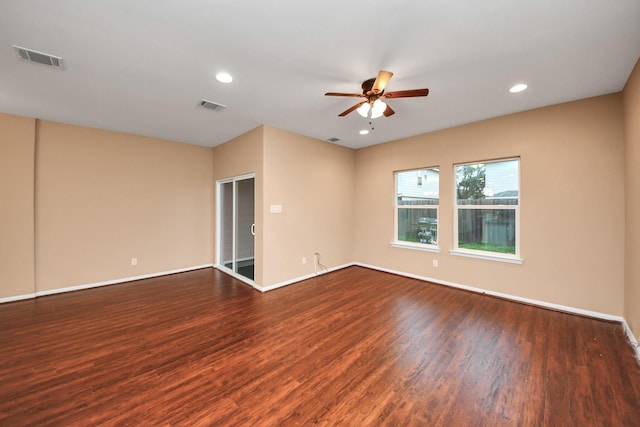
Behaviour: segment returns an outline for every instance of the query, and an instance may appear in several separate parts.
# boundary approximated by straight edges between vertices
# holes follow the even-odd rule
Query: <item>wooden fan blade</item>
[[[389,81],[393,75],[393,73],[388,71],[381,70],[378,74],[374,83],[371,90],[374,94],[378,94],[383,92]]]
[[[338,115],[339,117],[343,117],[355,110],[367,102],[366,100],[361,102],[360,102],[348,109]]]
[[[412,90],[409,90],[390,92],[384,94],[383,97],[390,98],[416,97],[423,97],[428,95],[430,89],[416,89]]]
[[[384,116],[387,117],[391,116],[391,115],[395,114],[395,111],[387,104],[385,111],[383,113]]]
[[[327,92],[326,94],[325,92],[325,96],[333,96],[352,97],[363,97],[366,95],[360,94],[342,93],[331,92]]]

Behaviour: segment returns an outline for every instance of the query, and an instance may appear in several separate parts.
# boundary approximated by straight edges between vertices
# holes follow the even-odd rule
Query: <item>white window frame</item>
[[[440,252],[440,248],[438,244],[401,241],[398,238],[398,212],[400,208],[405,209],[434,209],[436,212],[436,236],[438,236],[437,242],[440,242],[440,220],[439,197],[440,191],[438,182],[438,205],[398,205],[398,174],[401,173],[431,169],[437,169],[439,174],[440,170],[440,166],[429,166],[427,167],[423,167],[404,170],[394,171],[394,190],[393,194],[394,200],[394,225],[393,240],[390,244],[392,247],[431,252]],[[424,183],[420,183],[419,187]]]
[[[521,217],[520,213],[521,207],[521,161],[520,157],[505,158],[461,163],[453,164],[453,238],[454,248],[448,252],[453,255],[509,263],[522,264],[523,260],[520,254],[520,233]],[[487,164],[514,160],[518,162],[518,205],[458,205],[457,200],[457,167],[468,165]],[[515,213],[515,254],[510,254],[463,248],[459,248],[459,235],[458,230],[459,216],[459,209],[502,210],[513,210]]]

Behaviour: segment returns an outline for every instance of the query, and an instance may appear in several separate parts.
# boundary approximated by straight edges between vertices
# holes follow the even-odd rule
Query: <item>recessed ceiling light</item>
[[[229,74],[224,72],[219,72],[221,73],[216,74],[216,78],[219,82],[224,83],[230,83],[233,81],[233,77]]]
[[[369,132],[369,130],[363,129],[365,130],[360,130],[359,133],[361,135],[367,135]]]
[[[513,86],[509,89],[509,92],[514,93],[518,93],[523,91],[527,89],[527,84],[521,83],[520,83]]]

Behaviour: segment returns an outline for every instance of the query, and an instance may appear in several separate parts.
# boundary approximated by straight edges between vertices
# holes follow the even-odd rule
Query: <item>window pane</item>
[[[456,192],[458,205],[517,205],[519,196],[519,159],[511,160],[472,164],[456,165]]]
[[[398,240],[401,241],[437,245],[437,209],[431,208],[418,208],[414,209],[408,208],[398,208]]]
[[[478,250],[501,253],[515,254],[516,244],[515,238],[516,222],[516,213],[515,209],[468,209],[460,208],[458,211],[458,247],[464,249]]]
[[[438,205],[439,193],[439,170],[436,168],[425,168],[416,170],[397,172],[396,176],[397,188],[397,205]]]

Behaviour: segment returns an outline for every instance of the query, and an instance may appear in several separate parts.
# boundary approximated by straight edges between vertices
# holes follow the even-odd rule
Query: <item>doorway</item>
[[[255,174],[249,174],[217,181],[217,264],[220,269],[248,283],[253,284],[255,273]]]

